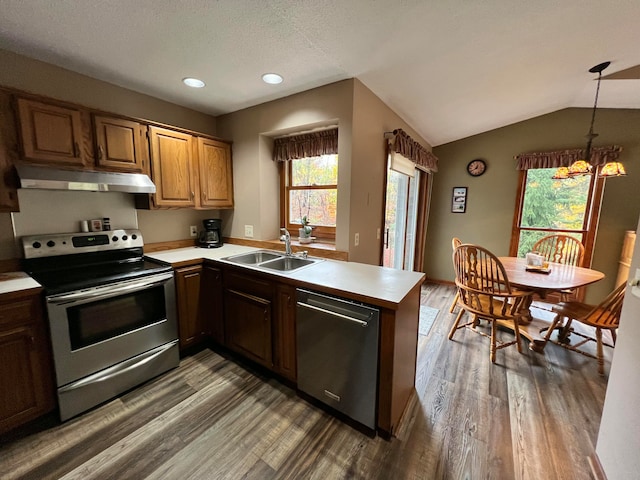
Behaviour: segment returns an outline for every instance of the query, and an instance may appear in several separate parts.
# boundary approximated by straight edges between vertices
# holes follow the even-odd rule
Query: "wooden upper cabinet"
[[[206,208],[233,208],[233,185],[231,151],[231,146],[227,143],[222,142],[202,137],[198,137],[198,149],[200,189],[200,206]]]
[[[77,109],[69,108],[41,102],[29,99],[17,98],[18,115],[21,145],[24,158],[32,161],[65,165],[84,166],[87,157],[84,152],[82,120],[82,112]]]
[[[93,120],[97,166],[110,170],[114,169],[132,172],[142,172],[144,167],[141,137],[142,128],[140,123],[125,119],[94,115]]]
[[[195,184],[193,164],[193,137],[188,134],[153,126],[149,128],[151,148],[151,170],[153,180],[156,186],[155,203],[156,207],[195,207]]]

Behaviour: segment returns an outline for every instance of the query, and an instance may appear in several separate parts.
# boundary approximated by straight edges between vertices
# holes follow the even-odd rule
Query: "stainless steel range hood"
[[[122,173],[91,171],[58,169],[19,163],[16,168],[20,181],[21,187],[27,189],[47,189],[84,191],[143,193],[156,193],[156,187],[147,175],[134,173]]]

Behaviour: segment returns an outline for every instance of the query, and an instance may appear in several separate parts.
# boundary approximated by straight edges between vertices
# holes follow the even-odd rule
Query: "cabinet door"
[[[225,304],[225,333],[227,346],[250,359],[269,368],[273,368],[271,336],[271,301],[248,294],[234,290],[225,290],[224,294]]]
[[[276,315],[274,321],[274,368],[278,373],[292,381],[296,382],[296,327],[295,323],[296,307],[296,292],[295,287],[281,284],[276,287]]]
[[[195,188],[193,168],[193,137],[187,134],[157,127],[150,127],[151,157],[152,178],[156,186],[155,205],[159,207],[195,207]]]
[[[82,150],[82,115],[79,110],[52,105],[32,100],[17,98],[22,151],[25,159],[55,164],[74,165],[83,166],[85,162],[85,157]]]
[[[182,268],[176,270],[176,290],[178,309],[179,339],[181,349],[194,345],[203,340],[206,334],[206,330],[201,319],[200,312],[200,293],[202,270],[202,265]]]
[[[200,207],[227,208],[233,208],[233,186],[232,171],[231,146],[226,143],[199,137],[198,142],[199,171],[200,185]]]
[[[14,163],[19,159],[18,148],[18,134],[16,128],[16,116],[12,105],[13,101],[12,96],[8,93],[0,90],[0,212],[4,212],[19,211],[19,207],[17,191],[19,182],[14,167]]]
[[[52,369],[39,296],[0,304],[0,433],[22,424],[52,410],[55,406]]]
[[[96,156],[98,166],[113,170],[120,170],[132,172],[139,172],[143,171],[141,144],[141,125],[137,122],[123,119],[101,116],[94,116],[94,130],[96,146]]]
[[[201,317],[204,321],[206,330],[213,340],[220,344],[224,344],[223,296],[222,291],[222,273],[220,269],[206,264],[203,268],[200,303],[201,307]]]

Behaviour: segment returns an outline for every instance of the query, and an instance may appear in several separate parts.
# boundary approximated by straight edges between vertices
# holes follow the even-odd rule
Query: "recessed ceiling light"
[[[262,75],[262,79],[265,83],[272,84],[279,84],[283,82],[283,78],[281,75],[274,73],[266,73]]]
[[[196,78],[187,77],[182,80],[184,84],[190,87],[195,88],[202,88],[205,86],[205,82]]]

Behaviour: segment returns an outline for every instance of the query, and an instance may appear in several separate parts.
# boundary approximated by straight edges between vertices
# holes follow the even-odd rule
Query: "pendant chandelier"
[[[602,72],[612,63],[608,61],[597,65],[588,70],[591,73],[598,73],[598,78],[595,99],[592,114],[589,132],[586,136],[587,142],[584,159],[577,160],[568,167],[559,167],[552,178],[557,179],[564,179],[582,175],[587,175],[593,173],[593,166],[590,161],[591,157],[592,143],[593,139],[599,135],[593,132]],[[620,162],[608,162],[599,170],[599,176],[604,177],[626,175],[624,167]]]

